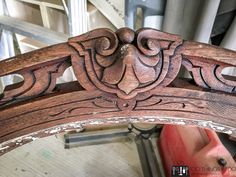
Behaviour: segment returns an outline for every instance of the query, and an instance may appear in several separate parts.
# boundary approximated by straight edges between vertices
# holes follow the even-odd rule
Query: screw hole
[[[219,158],[221,159],[217,159],[219,160],[217,161],[220,166],[225,167],[227,163],[227,161],[223,158]]]

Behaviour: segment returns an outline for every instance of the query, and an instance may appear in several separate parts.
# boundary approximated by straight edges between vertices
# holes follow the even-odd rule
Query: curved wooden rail
[[[0,76],[12,74],[19,74],[24,77],[24,81],[6,88],[0,98],[0,155],[34,139],[73,129],[90,124],[104,124],[134,122],[191,125],[213,129],[236,137],[236,101],[235,90],[236,82],[232,79],[228,79],[220,73],[226,67],[236,66],[236,52],[205,44],[193,42],[184,41],[178,36],[161,32],[153,29],[142,29],[135,32],[127,28],[123,28],[114,33],[107,29],[98,29],[74,38],[69,39],[68,43],[59,44],[14,57],[0,62]],[[62,75],[66,69],[72,66],[78,81],[61,85],[56,85],[56,79]],[[176,78],[182,65],[192,74],[194,82],[186,82]]]

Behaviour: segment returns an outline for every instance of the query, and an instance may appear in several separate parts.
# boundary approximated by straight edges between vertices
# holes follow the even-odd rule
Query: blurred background
[[[0,60],[62,42],[66,42],[69,37],[79,35],[93,29],[100,28],[109,28],[115,30],[125,26],[133,29],[137,29],[143,27],[149,27],[170,33],[180,35],[183,39],[196,41],[220,46],[232,50],[236,50],[236,0],[0,0]],[[58,135],[41,139],[10,152],[0,158],[0,177],[15,176],[25,177],[42,176],[54,176],[58,177],[69,176],[130,176],[144,176],[139,159],[137,147],[132,141],[103,145],[84,147],[65,151],[63,137],[62,135]],[[0,77],[0,94],[5,87],[22,80],[21,76],[17,75],[11,75]],[[58,79],[58,83],[71,81],[75,79],[72,69],[68,68],[62,76]],[[236,70],[233,68],[229,68],[223,72],[228,75],[236,75]]]

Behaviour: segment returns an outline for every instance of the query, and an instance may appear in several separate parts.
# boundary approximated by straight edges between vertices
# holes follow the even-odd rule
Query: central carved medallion
[[[143,29],[136,32],[127,28],[122,28],[115,33],[107,29],[96,30],[96,32],[92,31],[80,36],[69,39],[69,44],[77,50],[79,54],[74,54],[71,56],[72,60],[72,65],[77,78],[83,87],[88,90],[92,90],[97,88],[105,92],[114,93],[119,97],[125,99],[130,99],[137,95],[138,93],[145,92],[158,86],[167,86],[177,75],[181,65],[181,56],[175,55],[174,54],[177,47],[183,43],[179,36],[167,34],[153,29]]]

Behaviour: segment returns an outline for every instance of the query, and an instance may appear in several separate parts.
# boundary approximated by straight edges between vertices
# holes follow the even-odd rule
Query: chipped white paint
[[[97,125],[104,124],[104,122],[97,120],[98,121],[94,121],[89,124],[91,125]]]
[[[218,126],[215,128],[221,131],[222,131],[226,128]]]
[[[22,138],[20,138],[16,140],[16,143],[18,143],[22,142]]]
[[[36,141],[34,140],[38,139],[38,137],[28,136],[23,139],[28,140]]]
[[[79,128],[80,130],[81,126],[81,123],[77,122],[69,124],[69,126],[75,128]],[[64,128],[65,128],[65,127],[64,126]]]
[[[55,134],[59,133],[73,130],[78,129],[83,129],[82,124],[82,122],[75,122],[73,123],[63,124],[58,126],[52,127],[43,131],[45,132],[43,133],[48,134]]]
[[[185,122],[176,122],[173,124],[181,125],[185,125]]]
[[[38,133],[33,133],[29,136],[27,135],[16,138],[10,141],[10,143],[12,143],[16,145],[23,145],[24,140],[25,141],[29,142],[30,141],[34,141],[39,138],[34,136]]]
[[[155,119],[150,118],[149,121],[151,122],[155,122],[157,120]]]
[[[229,135],[233,133],[231,130],[228,130],[223,133],[229,134]]]
[[[12,147],[16,147],[25,143],[36,140],[39,137],[47,136],[70,131],[76,131],[78,132],[83,130],[85,126],[90,125],[114,124],[121,123],[148,123],[167,124],[188,125],[193,125],[205,128],[209,128],[215,130],[215,131],[229,134],[232,136],[236,137],[236,129],[232,127],[227,126],[223,126],[219,124],[215,123],[211,121],[199,120],[195,120],[187,118],[164,117],[159,117],[154,115],[155,116],[148,116],[134,117],[136,116],[128,117],[115,117],[104,119],[95,119],[82,121],[78,121],[71,123],[59,125],[46,129],[36,132],[20,137],[8,141],[1,144],[0,143],[0,147],[5,147],[9,146],[9,148],[6,148],[1,151],[3,154],[5,150],[5,152]]]
[[[9,146],[4,146],[6,147],[2,147],[1,146],[0,151],[4,151],[4,150],[9,148]]]
[[[49,130],[49,134],[53,134],[58,133],[61,131],[61,128],[56,128],[54,129],[50,131]]]
[[[198,125],[202,127],[207,127],[212,124],[212,121],[200,121],[199,120]]]

